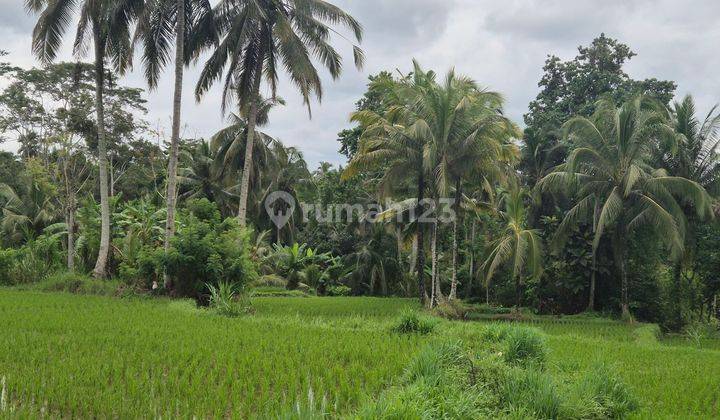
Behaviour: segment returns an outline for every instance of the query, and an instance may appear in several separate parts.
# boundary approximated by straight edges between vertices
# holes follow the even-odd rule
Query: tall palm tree
[[[218,183],[227,187],[227,191],[233,193],[237,198],[240,184],[237,180],[237,176],[245,167],[245,152],[248,137],[247,106],[239,114],[232,113],[229,117],[229,125],[220,130],[212,136],[209,142],[211,150],[214,156],[213,171]],[[263,199],[268,182],[264,177],[265,174],[269,172],[274,160],[273,149],[278,141],[266,133],[256,129],[253,138],[253,161],[248,187],[248,197],[255,195]],[[267,124],[269,111],[278,104],[284,104],[281,98],[263,100],[258,112],[256,127],[261,127]]]
[[[294,147],[285,147],[277,140],[272,146],[272,160],[265,177],[266,178],[267,186],[261,200],[257,201],[259,206],[263,206],[266,196],[274,191],[283,191],[289,194],[294,198],[296,202],[300,201],[298,197],[298,189],[310,184],[311,175],[306,162],[301,151]],[[288,238],[290,242],[294,241],[293,234],[296,220],[293,215],[288,224],[290,237]],[[282,230],[283,226],[276,226],[276,243],[280,243]]]
[[[504,230],[500,237],[496,240],[484,265],[486,269],[486,290],[490,289],[489,284],[498,269],[506,263],[511,262],[511,275],[515,285],[516,299],[516,310],[520,307],[522,296],[522,289],[523,279],[527,276],[536,278],[540,276],[542,269],[541,265],[543,249],[539,231],[528,228],[527,211],[525,205],[527,193],[515,184],[511,186],[510,191],[504,192],[499,203],[504,206],[504,210],[499,212],[504,224]]]
[[[94,51],[95,81],[95,106],[97,125],[99,178],[101,206],[101,234],[99,252],[93,272],[95,277],[103,277],[106,272],[106,267],[110,246],[110,213],[108,191],[107,145],[104,121],[104,108],[103,97],[106,77],[105,70],[105,59],[109,58],[116,69],[122,71],[129,64],[131,52],[130,28],[133,17],[139,12],[142,2],[137,0],[112,1],[108,0],[26,0],[26,6],[31,12],[40,13],[33,31],[32,51],[42,61],[46,63],[54,60],[62,43],[62,39],[75,13],[79,11],[79,17],[73,50],[75,55],[80,56],[84,54],[91,38]]]
[[[171,51],[173,34],[175,38],[174,84],[172,126],[168,165],[166,198],[167,215],[164,239],[164,246],[166,253],[170,246],[170,242],[175,232],[175,211],[177,200],[177,180],[183,75],[184,67],[205,47],[216,40],[212,8],[209,0],[147,0],[139,17],[135,38],[141,42],[143,47],[143,60],[146,78],[151,89],[156,88],[161,70],[167,63]],[[165,276],[165,287],[169,287],[169,277]]]
[[[717,150],[720,145],[720,112],[717,105],[713,106],[706,116],[702,121],[697,118],[695,104],[692,96],[686,95],[681,102],[676,102],[672,105],[671,114],[671,125],[678,136],[677,142],[672,149],[667,148],[661,149],[660,163],[671,175],[684,177],[700,184],[713,196],[720,194],[720,155]]]
[[[711,109],[702,121],[697,118],[695,104],[692,96],[686,95],[682,101],[673,103],[671,110],[671,125],[677,137],[677,142],[670,147],[659,148],[657,164],[666,169],[670,175],[683,177],[696,182],[705,188],[713,197],[717,197],[720,192],[720,156],[717,149],[720,144],[720,115],[717,104]],[[685,243],[685,254],[674,263],[673,274],[676,289],[674,294],[676,299],[676,320],[678,328],[682,322],[681,306],[682,292],[682,280],[683,266],[692,260],[694,254],[696,234],[695,225],[692,221],[694,211],[685,203],[681,203],[687,216],[691,220],[688,226]]]
[[[221,76],[228,65],[223,90],[223,110],[233,95],[237,97],[241,105],[248,107],[248,140],[246,144],[238,213],[238,219],[241,226],[245,225],[257,117],[261,102],[260,89],[263,77],[267,82],[274,98],[276,93],[280,67],[284,67],[292,82],[296,85],[309,109],[310,94],[315,94],[319,101],[322,97],[321,81],[311,57],[318,59],[334,78],[339,77],[342,67],[341,55],[329,44],[331,35],[338,33],[330,25],[342,25],[351,29],[358,43],[362,36],[362,27],[354,18],[334,5],[321,0],[223,0],[216,7],[216,22],[223,37],[206,64],[196,87],[196,96],[198,100]],[[363,51],[354,44],[353,48],[356,65],[361,66],[363,59]]]
[[[709,196],[701,185],[686,178],[668,175],[666,171],[653,168],[651,164],[652,152],[663,142],[675,142],[676,136],[668,125],[666,111],[654,101],[638,96],[617,107],[609,97],[598,101],[596,113],[590,118],[576,117],[567,122],[563,128],[570,150],[567,162],[540,180],[539,187],[543,190],[564,191],[575,197],[575,205],[566,214],[554,238],[554,246],[561,246],[573,226],[583,223],[594,225],[593,253],[597,252],[601,239],[609,235],[621,282],[621,310],[625,319],[631,319],[629,308],[627,262],[627,239],[632,232],[640,227],[653,229],[672,252],[672,257],[677,258],[682,251],[686,226],[686,220],[680,203],[691,203],[700,217],[711,214]]]
[[[433,171],[439,195],[444,195],[454,186],[453,208],[455,215],[453,219],[452,271],[451,288],[448,298],[452,301],[457,294],[458,250],[458,225],[462,222],[461,204],[463,183],[471,179],[477,183],[487,179],[494,180],[503,177],[504,162],[509,163],[518,155],[517,147],[509,143],[510,137],[519,137],[519,130],[506,118],[502,115],[502,98],[499,94],[481,89],[476,83],[465,77],[455,75],[454,71],[449,71],[442,85],[437,85],[425,92],[422,102],[422,113],[430,124],[432,135],[430,140],[432,160],[435,164]]]
[[[412,78],[406,78],[396,83],[389,91],[392,98],[388,98],[388,102],[392,104],[383,116],[368,110],[355,112],[350,119],[361,124],[364,129],[360,139],[357,152],[343,173],[343,178],[347,179],[363,171],[383,168],[383,173],[378,185],[382,195],[388,196],[398,184],[409,182],[414,183],[417,194],[410,205],[414,207],[417,249],[417,255],[415,267],[419,298],[422,303],[426,303],[424,223],[419,220],[420,216],[425,214],[426,205],[425,201],[426,193],[429,187],[429,169],[433,166],[428,164],[430,129],[427,122],[414,115],[413,100],[434,81],[434,73],[419,71],[413,73]]]
[[[180,149],[180,165],[178,169],[179,197],[183,199],[206,198],[218,204],[224,214],[228,214],[233,196],[226,190],[230,190],[234,187],[225,185],[217,178],[215,167],[215,155],[208,142],[203,141]]]

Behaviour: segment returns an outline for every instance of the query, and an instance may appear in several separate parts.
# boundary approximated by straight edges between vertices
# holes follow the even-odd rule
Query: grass
[[[167,417],[308,418],[303,413],[322,410],[339,416],[360,413],[370,399],[398,386],[426,346],[459,341],[472,348],[509,335],[500,331],[508,323],[486,322],[439,321],[431,335],[392,333],[403,312],[419,309],[413,300],[345,297],[329,298],[270,297],[253,299],[254,315],[229,318],[196,308],[191,302],[154,299],[115,298],[0,289],[0,378],[5,377],[6,407],[16,417],[36,417],[41,413],[53,417]],[[646,324],[629,325],[607,320],[539,318],[528,323],[543,332],[546,351],[543,374],[551,375],[557,383],[578,383],[591,390],[611,390],[615,385],[611,379],[587,380],[598,366],[611,366],[640,403],[632,418],[710,418],[720,416],[720,352],[709,344],[700,350],[690,342],[656,340]],[[529,383],[545,383],[544,377],[526,377]],[[403,392],[412,393],[420,389],[413,385]],[[554,403],[549,393],[546,401],[550,408]]]

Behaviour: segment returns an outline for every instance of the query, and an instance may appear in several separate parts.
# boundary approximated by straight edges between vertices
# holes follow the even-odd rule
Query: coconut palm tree
[[[215,168],[216,157],[208,142],[201,141],[196,144],[191,144],[186,147],[182,147],[180,153],[180,168],[178,169],[179,197],[184,200],[204,197],[218,204],[224,214],[228,214],[234,196],[227,190],[232,190],[234,186],[224,185],[217,177]]]
[[[525,205],[527,193],[515,184],[511,184],[510,190],[502,193],[499,203],[505,208],[499,213],[504,225],[504,230],[500,237],[492,244],[490,253],[484,264],[486,272],[485,285],[487,289],[498,268],[509,262],[511,263],[511,277],[515,284],[516,300],[516,311],[520,307],[522,296],[522,290],[523,280],[528,276],[535,278],[541,276],[542,248],[542,243],[539,230],[528,229],[527,211]]]
[[[12,243],[18,243],[32,239],[43,232],[44,228],[52,224],[57,218],[57,210],[54,204],[54,193],[41,185],[33,179],[28,178],[26,182],[27,190],[26,194],[18,194],[13,188],[6,184],[0,184],[0,198],[3,202],[1,227]]]
[[[274,191],[284,191],[294,198],[296,203],[300,202],[298,197],[299,189],[310,184],[311,175],[306,162],[301,151],[294,147],[285,147],[278,141],[273,143],[271,153],[272,159],[265,175],[267,186],[261,200],[258,201],[258,205],[264,208],[264,203],[266,196]],[[289,242],[294,241],[293,236],[296,221],[293,214],[288,224],[289,232]],[[283,226],[276,226],[276,243],[280,243],[282,230]]]
[[[93,272],[95,277],[103,277],[106,272],[106,267],[110,246],[110,212],[108,192],[108,179],[107,146],[104,119],[104,108],[103,97],[106,79],[105,60],[109,58],[116,70],[123,71],[130,62],[131,51],[130,28],[133,17],[138,15],[143,2],[136,0],[111,1],[107,0],[85,0],[81,1],[63,0],[26,0],[26,5],[29,10],[40,14],[33,31],[32,51],[42,61],[46,63],[54,60],[62,44],[63,37],[76,12],[79,14],[73,52],[78,56],[84,55],[91,39],[94,51],[95,81],[95,106],[97,125],[99,178],[101,206],[101,232],[99,252]]]
[[[172,125],[167,177],[167,188],[166,195],[167,215],[164,239],[164,246],[166,253],[170,246],[170,242],[175,232],[175,209],[177,201],[177,175],[181,114],[182,83],[184,67],[206,47],[217,39],[210,0],[147,0],[139,17],[135,37],[135,41],[140,41],[143,47],[143,60],[146,78],[151,89],[156,88],[160,73],[167,63],[172,49],[172,38],[174,34],[175,59]],[[169,288],[169,279],[166,275],[165,286]]]
[[[597,103],[597,110],[591,118],[577,117],[567,122],[562,129],[570,151],[566,162],[541,180],[538,186],[543,190],[563,191],[576,198],[575,204],[566,214],[554,238],[554,246],[561,246],[572,227],[585,223],[594,226],[593,254],[597,252],[601,239],[610,236],[613,253],[621,281],[621,310],[625,319],[631,319],[629,308],[627,262],[627,241],[630,234],[640,227],[647,227],[657,232],[659,237],[672,252],[671,256],[676,259],[683,250],[686,220],[680,203],[691,203],[699,216],[709,216],[711,212],[709,195],[701,185],[684,177],[669,176],[665,170],[653,168],[651,164],[652,154],[659,144],[673,144],[677,138],[668,123],[665,109],[652,100],[638,96],[617,107],[611,99],[605,97]]]
[[[385,114],[381,115],[369,110],[359,111],[352,115],[351,119],[365,128],[359,142],[358,150],[343,173],[344,180],[354,176],[362,171],[382,169],[383,173],[378,183],[381,196],[388,196],[398,184],[402,185],[408,182],[414,183],[417,194],[410,206],[414,209],[417,249],[416,270],[419,299],[423,303],[427,301],[425,279],[425,223],[420,222],[419,217],[425,214],[426,205],[425,201],[426,193],[430,185],[428,169],[432,167],[427,161],[430,155],[428,142],[431,136],[427,122],[414,115],[413,102],[434,80],[434,72],[423,72],[416,63],[416,69],[411,78],[405,78],[400,82],[387,82],[396,84],[389,91],[392,98],[388,98],[388,103],[392,104]]]
[[[680,102],[675,102],[671,109],[671,125],[678,136],[677,142],[672,149],[666,148],[661,149],[660,164],[672,175],[692,180],[700,184],[713,196],[720,194],[720,155],[717,150],[720,145],[720,112],[717,105],[713,106],[706,116],[702,121],[697,118],[695,104],[692,96],[688,95]]]
[[[362,36],[362,27],[354,18],[337,7],[322,0],[223,0],[216,7],[216,23],[222,38],[203,69],[196,88],[196,96],[198,100],[222,75],[226,66],[228,67],[223,89],[223,110],[233,97],[237,98],[242,107],[247,107],[248,139],[246,143],[239,202],[238,219],[241,226],[245,225],[257,117],[261,104],[260,92],[261,82],[265,79],[271,91],[271,96],[275,97],[281,67],[285,69],[300,92],[309,110],[309,97],[313,94],[320,100],[322,96],[322,84],[311,57],[315,57],[329,72],[333,78],[339,77],[342,67],[341,55],[329,44],[331,35],[338,33],[330,25],[341,25],[350,28],[359,43]],[[354,45],[355,64],[361,66],[363,59],[363,51]]]
[[[232,113],[229,117],[229,125],[213,135],[209,141],[214,160],[212,171],[218,183],[227,187],[227,191],[238,197],[239,195],[240,184],[237,180],[237,174],[241,172],[245,166],[244,162],[245,156],[246,142],[248,138],[247,106],[238,114]],[[278,141],[266,133],[256,129],[253,138],[254,144],[253,161],[248,188],[248,197],[255,197],[252,202],[260,202],[265,195],[270,181],[266,179],[271,170],[275,158],[273,150]],[[284,104],[281,98],[263,100],[258,113],[256,127],[267,125],[269,111],[278,104]]]
[[[692,96],[686,95],[681,102],[675,102],[671,108],[671,125],[677,137],[677,142],[670,147],[659,148],[656,164],[667,170],[668,174],[685,178],[696,182],[705,188],[711,196],[716,197],[720,194],[720,156],[717,149],[720,144],[720,113],[717,112],[718,106],[713,106],[702,121],[697,118],[695,104]],[[676,322],[679,327],[681,323],[682,274],[684,265],[691,262],[694,254],[696,234],[696,224],[692,222],[694,210],[685,203],[681,203],[687,217],[691,219],[689,224],[685,240],[685,254],[674,263],[673,274],[676,289],[674,293],[676,300]]]

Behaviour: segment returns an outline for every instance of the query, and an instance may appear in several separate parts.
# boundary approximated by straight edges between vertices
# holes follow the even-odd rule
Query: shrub
[[[416,311],[410,310],[404,310],[392,329],[394,332],[401,333],[411,333],[428,334],[433,331],[437,323],[435,319],[428,317],[419,315]]]
[[[34,283],[42,280],[51,273],[63,268],[63,256],[58,235],[42,235],[17,249],[10,249],[0,250],[0,284],[7,285],[16,285]]]
[[[327,287],[326,292],[327,296],[349,296],[352,294],[352,290],[350,287],[340,284],[342,285],[337,285],[329,286]]]
[[[308,294],[300,290],[289,290],[284,287],[257,287],[252,290],[251,295],[254,297],[309,297]]]
[[[178,231],[172,242],[172,248],[165,257],[166,270],[173,278],[173,292],[180,296],[193,297],[199,300],[207,291],[207,285],[217,286],[222,282],[233,284],[237,287],[242,287],[257,278],[256,268],[249,254],[249,232],[239,227],[235,218],[229,218],[220,223],[218,210],[210,211],[215,206],[206,199],[191,201],[188,205],[190,213],[184,213],[184,225]]]
[[[285,288],[288,282],[280,276],[273,274],[264,275],[260,277],[251,283],[255,287],[280,287]]]
[[[32,286],[33,289],[48,292],[64,292],[78,294],[113,296],[118,294],[121,288],[120,282],[111,280],[105,280],[95,279],[89,276],[82,274],[70,272],[61,272],[50,275],[44,280]]]
[[[536,329],[524,327],[516,327],[511,329],[505,340],[505,346],[504,357],[507,362],[512,364],[525,366],[534,365],[541,367],[544,365],[547,353],[546,345],[541,332]]]
[[[210,308],[219,314],[225,316],[234,317],[249,313],[251,305],[246,294],[242,289],[232,284],[224,282],[220,282],[217,286],[207,284],[210,294]]]
[[[441,317],[448,319],[454,320],[458,320],[465,319],[465,316],[468,311],[468,307],[464,305],[462,301],[456,299],[451,301],[446,301],[441,303],[433,309],[434,314]]]

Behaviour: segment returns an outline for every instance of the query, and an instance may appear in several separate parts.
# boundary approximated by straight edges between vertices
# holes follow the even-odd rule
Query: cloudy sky
[[[551,0],[536,1],[524,0],[335,0],[336,4],[353,14],[365,27],[364,49],[368,58],[363,71],[357,71],[351,64],[351,45],[339,40],[336,47],[346,55],[345,72],[337,82],[325,77],[325,95],[321,104],[313,103],[313,117],[310,121],[300,98],[286,82],[281,85],[280,94],[287,100],[287,106],[274,111],[267,131],[287,144],[299,146],[312,166],[323,160],[341,164],[344,160],[337,152],[336,132],[348,126],[348,116],[357,100],[365,90],[367,76],[386,69],[408,71],[412,58],[417,58],[424,67],[443,72],[452,67],[482,84],[505,95],[507,113],[518,122],[538,91],[537,85],[545,58],[549,54],[572,59],[578,45],[586,45],[601,32],[627,43],[638,54],[626,68],[633,78],[653,77],[677,81],[679,96],[690,92],[695,96],[701,113],[720,100],[720,56],[717,49],[720,44],[720,2],[712,0],[683,1],[671,0],[609,1]],[[27,66],[38,65],[29,52],[33,18],[25,13],[22,0],[0,0],[0,30],[1,48],[10,52],[9,60],[15,64]],[[208,136],[223,125],[218,89],[212,90],[200,104],[195,103],[192,92],[199,70],[195,68],[186,73],[183,111],[185,136]],[[169,132],[172,92],[172,80],[168,71],[157,91],[149,93],[147,121]],[[125,84],[140,87],[145,86],[139,72],[125,76]],[[72,59],[69,44],[59,58]],[[14,149],[15,145],[6,142],[1,148]]]

